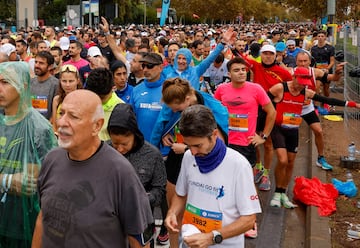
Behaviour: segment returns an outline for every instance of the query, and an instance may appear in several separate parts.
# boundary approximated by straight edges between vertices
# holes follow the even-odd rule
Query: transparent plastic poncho
[[[7,106],[1,106],[0,113],[0,180],[0,219],[0,239],[13,240],[19,240],[24,244],[20,247],[30,247],[33,232],[37,216],[40,209],[38,197],[36,190],[36,183],[42,161],[49,150],[55,147],[57,143],[51,125],[39,112],[32,108],[30,95],[30,76],[28,63],[23,62],[6,62],[0,64],[0,79],[14,87],[19,94],[20,98],[16,114],[11,116],[5,114]],[[8,243],[6,248],[13,248]],[[2,186],[10,186],[7,190]]]

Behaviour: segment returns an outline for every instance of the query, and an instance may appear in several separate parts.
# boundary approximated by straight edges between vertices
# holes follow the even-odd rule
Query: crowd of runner
[[[0,247],[50,247],[154,247],[155,243],[177,247],[206,247],[213,244],[217,247],[244,247],[244,237],[257,238],[256,214],[261,213],[257,190],[268,191],[275,189],[269,206],[292,209],[297,206],[289,198],[287,193],[299,144],[299,127],[304,119],[314,133],[318,157],[316,166],[325,170],[333,170],[324,157],[324,143],[319,113],[332,111],[335,106],[360,108],[358,103],[330,98],[330,85],[341,79],[344,64],[329,41],[326,26],[317,27],[312,24],[171,25],[162,27],[155,25],[141,25],[113,26],[103,16],[98,27],[59,27],[21,28],[16,34],[2,29],[0,52],[0,198]],[[153,238],[154,225],[153,214],[156,207],[160,207],[163,219],[159,235]],[[270,170],[274,170],[275,182],[270,181]],[[276,164],[272,164],[274,152],[277,159]]]

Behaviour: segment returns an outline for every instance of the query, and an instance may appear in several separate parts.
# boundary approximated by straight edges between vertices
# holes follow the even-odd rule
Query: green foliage
[[[327,0],[316,0],[318,1],[310,0],[268,0],[268,2],[281,4],[285,7],[290,7],[299,9],[301,14],[305,17],[310,18],[319,17],[323,17],[327,15]],[[333,0],[336,1],[336,7],[335,9],[336,11],[335,17],[338,23],[344,20],[352,19],[356,19],[356,11],[351,11],[349,15],[347,14],[347,10],[349,7],[353,10],[355,10],[357,5],[359,6],[358,0]]]
[[[15,1],[4,0],[0,0],[0,22],[12,22],[16,20],[16,12]]]

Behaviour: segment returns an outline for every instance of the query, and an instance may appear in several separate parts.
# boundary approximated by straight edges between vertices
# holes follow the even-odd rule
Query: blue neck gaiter
[[[195,156],[195,159],[201,173],[206,173],[210,172],[216,168],[218,167],[218,166],[223,160],[226,154],[226,147],[223,141],[219,138],[216,138],[216,143],[213,149],[210,153],[205,156],[198,156],[200,157]]]

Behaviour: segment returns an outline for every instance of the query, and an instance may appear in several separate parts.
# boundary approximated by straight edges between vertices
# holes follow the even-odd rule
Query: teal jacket
[[[168,133],[173,133],[173,129],[175,125],[179,120],[182,112],[173,112],[167,105],[163,105],[163,107],[161,111],[154,126],[151,137],[150,143],[156,146],[156,147],[160,147],[161,143],[162,137]],[[227,143],[228,137],[228,109],[224,106],[217,100],[207,93],[199,91],[196,91],[196,95],[198,99],[199,103],[211,109],[213,113],[218,126],[225,138],[225,142]]]

